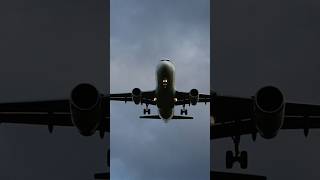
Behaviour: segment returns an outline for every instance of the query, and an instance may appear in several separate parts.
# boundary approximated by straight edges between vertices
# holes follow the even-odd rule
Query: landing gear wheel
[[[146,109],[143,109],[143,114],[146,114]]]
[[[181,115],[185,114],[186,116],[188,113],[187,109],[181,109],[180,114]]]
[[[240,155],[240,166],[242,169],[246,169],[248,164],[248,155],[246,151],[242,151]]]
[[[233,158],[233,152],[231,151],[227,151],[226,154],[226,167],[227,169],[231,169],[232,168],[234,159],[233,160],[234,156]]]
[[[150,112],[151,112],[149,108],[147,111],[147,112],[150,116]]]
[[[227,169],[231,169],[233,165],[234,162],[239,162],[242,169],[246,169],[248,165],[248,155],[246,151],[241,151],[241,153],[239,149],[240,139],[240,135],[235,135],[237,136],[232,136],[232,138],[234,145],[234,150],[235,148],[234,155],[232,151],[227,151],[226,156],[226,167]]]

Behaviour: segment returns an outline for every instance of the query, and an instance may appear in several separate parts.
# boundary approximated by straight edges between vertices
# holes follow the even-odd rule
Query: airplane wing
[[[255,123],[252,119],[253,115],[253,103],[254,103],[252,98],[245,98],[226,96],[220,96],[215,94],[213,96],[210,109],[211,115],[215,122],[211,126],[211,139],[214,139],[227,137],[231,137],[236,135],[253,134],[258,132]],[[294,103],[285,103],[284,116],[284,122],[281,129],[300,129],[304,130],[305,135],[307,135],[309,128],[320,128],[320,105],[314,105]]]
[[[177,101],[175,104],[176,105],[183,105],[190,104],[192,100],[192,97],[190,96],[190,92],[184,92],[176,91],[176,95]],[[210,95],[202,94],[198,94],[197,90],[194,89],[190,91],[196,91],[195,96],[197,96],[197,101],[195,102],[205,103],[210,102],[210,97],[211,99]]]
[[[54,126],[65,126],[70,127],[74,126],[71,119],[70,105],[69,100],[65,99],[59,100],[38,101],[30,102],[24,102],[4,103],[0,103],[0,123],[26,124],[35,125],[44,125],[48,126],[50,132],[52,132]],[[106,97],[102,99],[104,102],[108,101]],[[109,118],[108,114],[106,118]]]
[[[0,122],[3,123],[31,124],[47,125],[68,126],[73,126],[71,120],[71,116],[69,106],[69,100],[51,100],[47,101],[27,102],[5,103],[0,104]]]
[[[141,92],[141,102],[139,103],[151,105],[156,105],[155,100],[154,102],[155,95],[155,91],[143,91],[145,92]],[[110,100],[117,101],[125,101],[123,102],[133,101],[133,97],[132,93],[119,93],[117,94],[110,94]]]

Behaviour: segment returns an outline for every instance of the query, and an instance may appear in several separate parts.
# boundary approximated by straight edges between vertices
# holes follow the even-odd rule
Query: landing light
[[[177,102],[179,100],[176,98],[174,98],[174,102]]]
[[[153,101],[157,101],[157,100],[156,96],[153,100]]]

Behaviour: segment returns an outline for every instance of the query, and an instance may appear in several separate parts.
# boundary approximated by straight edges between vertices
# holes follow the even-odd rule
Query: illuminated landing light
[[[174,102],[177,102],[179,100],[176,98],[174,98]]]
[[[158,100],[157,99],[156,96],[153,100],[154,102]]]

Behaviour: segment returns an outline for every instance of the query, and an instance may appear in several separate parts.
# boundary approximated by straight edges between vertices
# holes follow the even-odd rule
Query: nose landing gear
[[[246,169],[248,164],[248,155],[246,151],[241,151],[241,154],[239,150],[240,136],[233,136],[232,139],[234,143],[235,149],[235,151],[234,156],[232,151],[227,151],[226,154],[226,167],[227,169],[231,169],[234,163],[235,162],[239,162],[242,169]]]

